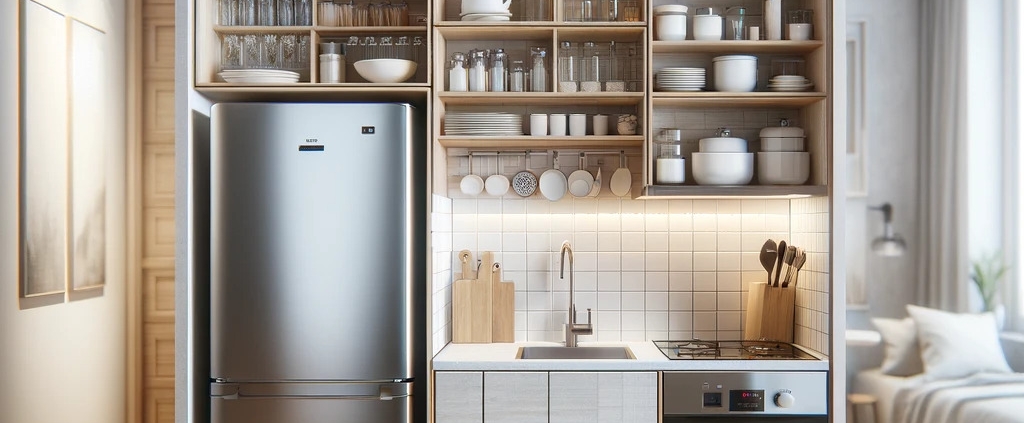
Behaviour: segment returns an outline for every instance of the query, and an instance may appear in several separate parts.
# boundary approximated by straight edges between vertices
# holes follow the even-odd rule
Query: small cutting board
[[[452,326],[452,343],[490,343],[492,338],[492,325],[491,321],[492,309],[492,272],[488,270],[494,266],[493,252],[483,252],[481,256],[481,264],[476,279],[463,279],[453,282]],[[462,262],[464,275],[472,273],[472,257],[468,251],[464,250],[458,255]]]
[[[509,343],[514,342],[514,328],[515,324],[514,317],[514,304],[515,288],[513,282],[501,281],[501,265],[495,262],[492,267],[492,317],[491,342],[502,343]]]

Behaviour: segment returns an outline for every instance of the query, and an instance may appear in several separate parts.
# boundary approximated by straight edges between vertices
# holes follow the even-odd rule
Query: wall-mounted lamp
[[[906,244],[903,238],[894,232],[892,225],[892,216],[893,208],[890,203],[885,203],[880,206],[870,206],[869,209],[882,211],[883,215],[884,231],[882,236],[875,238],[872,242],[872,249],[874,253],[881,256],[894,257],[902,256],[906,249]]]

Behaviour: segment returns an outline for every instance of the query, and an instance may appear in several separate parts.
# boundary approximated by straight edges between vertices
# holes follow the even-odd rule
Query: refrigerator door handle
[[[228,400],[235,399],[317,399],[340,400],[376,400],[387,401],[411,397],[410,382],[399,383],[397,386],[393,384],[376,384],[376,394],[373,393],[372,383],[339,384],[335,386],[346,386],[362,388],[355,391],[343,392],[329,390],[312,392],[308,390],[292,391],[288,389],[276,389],[290,384],[286,383],[251,383],[213,382],[211,386],[211,398]],[[305,385],[309,386],[324,385],[322,382]],[[247,386],[251,392],[245,391]]]

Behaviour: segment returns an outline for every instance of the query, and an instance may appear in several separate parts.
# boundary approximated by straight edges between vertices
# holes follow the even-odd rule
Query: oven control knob
[[[779,392],[774,396],[774,401],[777,406],[781,408],[788,408],[793,406],[795,402],[795,397],[791,393],[787,392]]]

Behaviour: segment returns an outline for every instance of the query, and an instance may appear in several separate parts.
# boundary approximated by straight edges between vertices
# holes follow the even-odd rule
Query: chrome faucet
[[[584,335],[589,335],[593,334],[593,326],[591,322],[591,309],[587,308],[587,320],[586,324],[580,324],[576,322],[576,311],[574,301],[574,276],[573,253],[571,245],[568,241],[564,241],[561,247],[560,254],[561,258],[560,275],[560,279],[565,279],[565,263],[566,253],[568,253],[569,261],[569,323],[566,324],[565,331],[566,340],[565,347],[577,347],[577,341],[576,337],[581,334]]]

